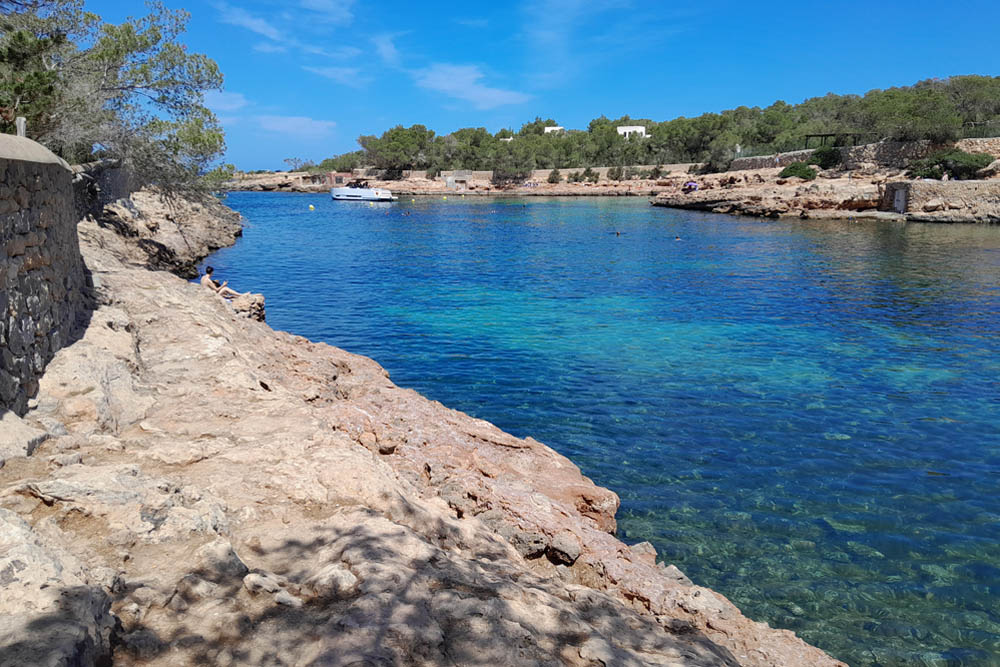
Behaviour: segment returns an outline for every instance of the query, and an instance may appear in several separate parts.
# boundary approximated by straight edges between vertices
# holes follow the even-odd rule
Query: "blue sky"
[[[516,128],[537,116],[553,118],[568,128],[583,128],[596,116],[666,119],[746,105],[767,105],[779,98],[791,103],[828,92],[855,93],[957,74],[1000,75],[1000,54],[996,47],[1000,26],[1000,2],[980,0],[951,3],[916,1],[852,2],[737,2],[722,0],[682,3],[618,0],[541,0],[534,2],[376,2],[357,0],[290,0],[280,3],[251,0],[164,0],[167,7],[185,9],[192,14],[185,40],[190,48],[216,59],[226,77],[225,91],[208,99],[226,128],[229,160],[242,169],[281,168],[288,157],[317,160],[355,149],[358,135],[377,134],[397,124],[422,123],[442,135],[461,127]],[[142,2],[87,0],[87,8],[114,22],[146,12]]]

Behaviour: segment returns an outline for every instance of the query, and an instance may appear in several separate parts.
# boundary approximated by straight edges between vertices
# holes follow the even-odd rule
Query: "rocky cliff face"
[[[391,665],[840,665],[793,635],[746,619],[725,597],[691,583],[674,567],[657,564],[651,545],[628,547],[613,537],[618,496],[586,479],[569,460],[531,438],[523,440],[394,385],[376,362],[242,318],[222,298],[170,274],[130,265],[129,239],[88,220],[80,225],[81,244],[99,302],[81,339],[57,354],[40,380],[39,394],[15,432],[32,439],[31,455],[10,457],[0,471],[0,665],[48,664]]]
[[[241,216],[210,196],[195,202],[181,199],[165,199],[157,191],[146,189],[134,193],[127,199],[120,199],[103,207],[102,211],[94,217],[99,227],[113,231],[119,240],[106,235],[102,237],[115,243],[119,255],[123,260],[157,270],[165,270],[187,278],[197,277],[196,265],[213,251],[233,244],[242,234]]]

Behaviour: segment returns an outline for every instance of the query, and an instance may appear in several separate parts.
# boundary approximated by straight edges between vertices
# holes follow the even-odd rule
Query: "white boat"
[[[356,180],[349,183],[343,187],[332,188],[330,192],[333,200],[342,201],[393,201],[399,198],[393,196],[390,190],[378,188],[368,188],[365,181]]]

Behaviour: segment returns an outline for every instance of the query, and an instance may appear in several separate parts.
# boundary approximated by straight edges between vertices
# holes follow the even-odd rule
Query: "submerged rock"
[[[113,664],[518,664],[839,665],[790,633],[752,622],[723,597],[690,583],[676,568],[660,569],[646,549],[630,549],[613,536],[619,497],[589,481],[570,460],[531,438],[522,439],[394,385],[375,361],[279,331],[240,316],[215,294],[175,276],[135,266],[116,244],[125,240],[116,232],[83,222],[84,255],[101,297],[81,340],[59,352],[41,381],[37,403],[23,421],[30,430],[57,421],[66,431],[15,453],[0,471],[0,664],[95,664],[110,653]],[[49,458],[74,454],[71,466],[49,466]]]

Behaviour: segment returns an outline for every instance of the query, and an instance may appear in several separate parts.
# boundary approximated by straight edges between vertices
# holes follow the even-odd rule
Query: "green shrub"
[[[793,162],[786,167],[780,172],[779,177],[781,178],[798,177],[807,180],[812,180],[816,178],[817,174],[816,170],[812,168],[803,162]]]
[[[595,172],[588,166],[581,175],[582,180],[586,180],[595,183],[599,182],[599,173]]]
[[[581,172],[577,171],[578,172],[571,172],[567,178],[568,182],[573,183],[581,182],[583,179]]]
[[[562,182],[562,177],[560,172],[557,168],[552,170],[548,176],[548,183],[555,184]]]
[[[425,173],[425,178],[428,180],[435,180],[440,174],[442,170],[439,166],[432,166],[427,169]]]
[[[814,150],[808,159],[808,164],[817,165],[823,169],[831,169],[841,164],[842,156],[840,149],[830,146],[824,146]]]
[[[941,179],[946,173],[953,180],[966,180],[975,179],[978,171],[989,165],[993,160],[992,155],[980,153],[970,153],[954,148],[935,153],[925,158],[911,162],[909,166],[909,177],[914,178],[920,178]]]
[[[651,171],[649,175],[650,179],[657,179],[661,178],[664,172],[662,166],[656,165]]]
[[[623,180],[624,176],[624,171],[622,167],[616,166],[609,169],[607,173],[607,178],[610,180],[614,180],[618,181]]]

